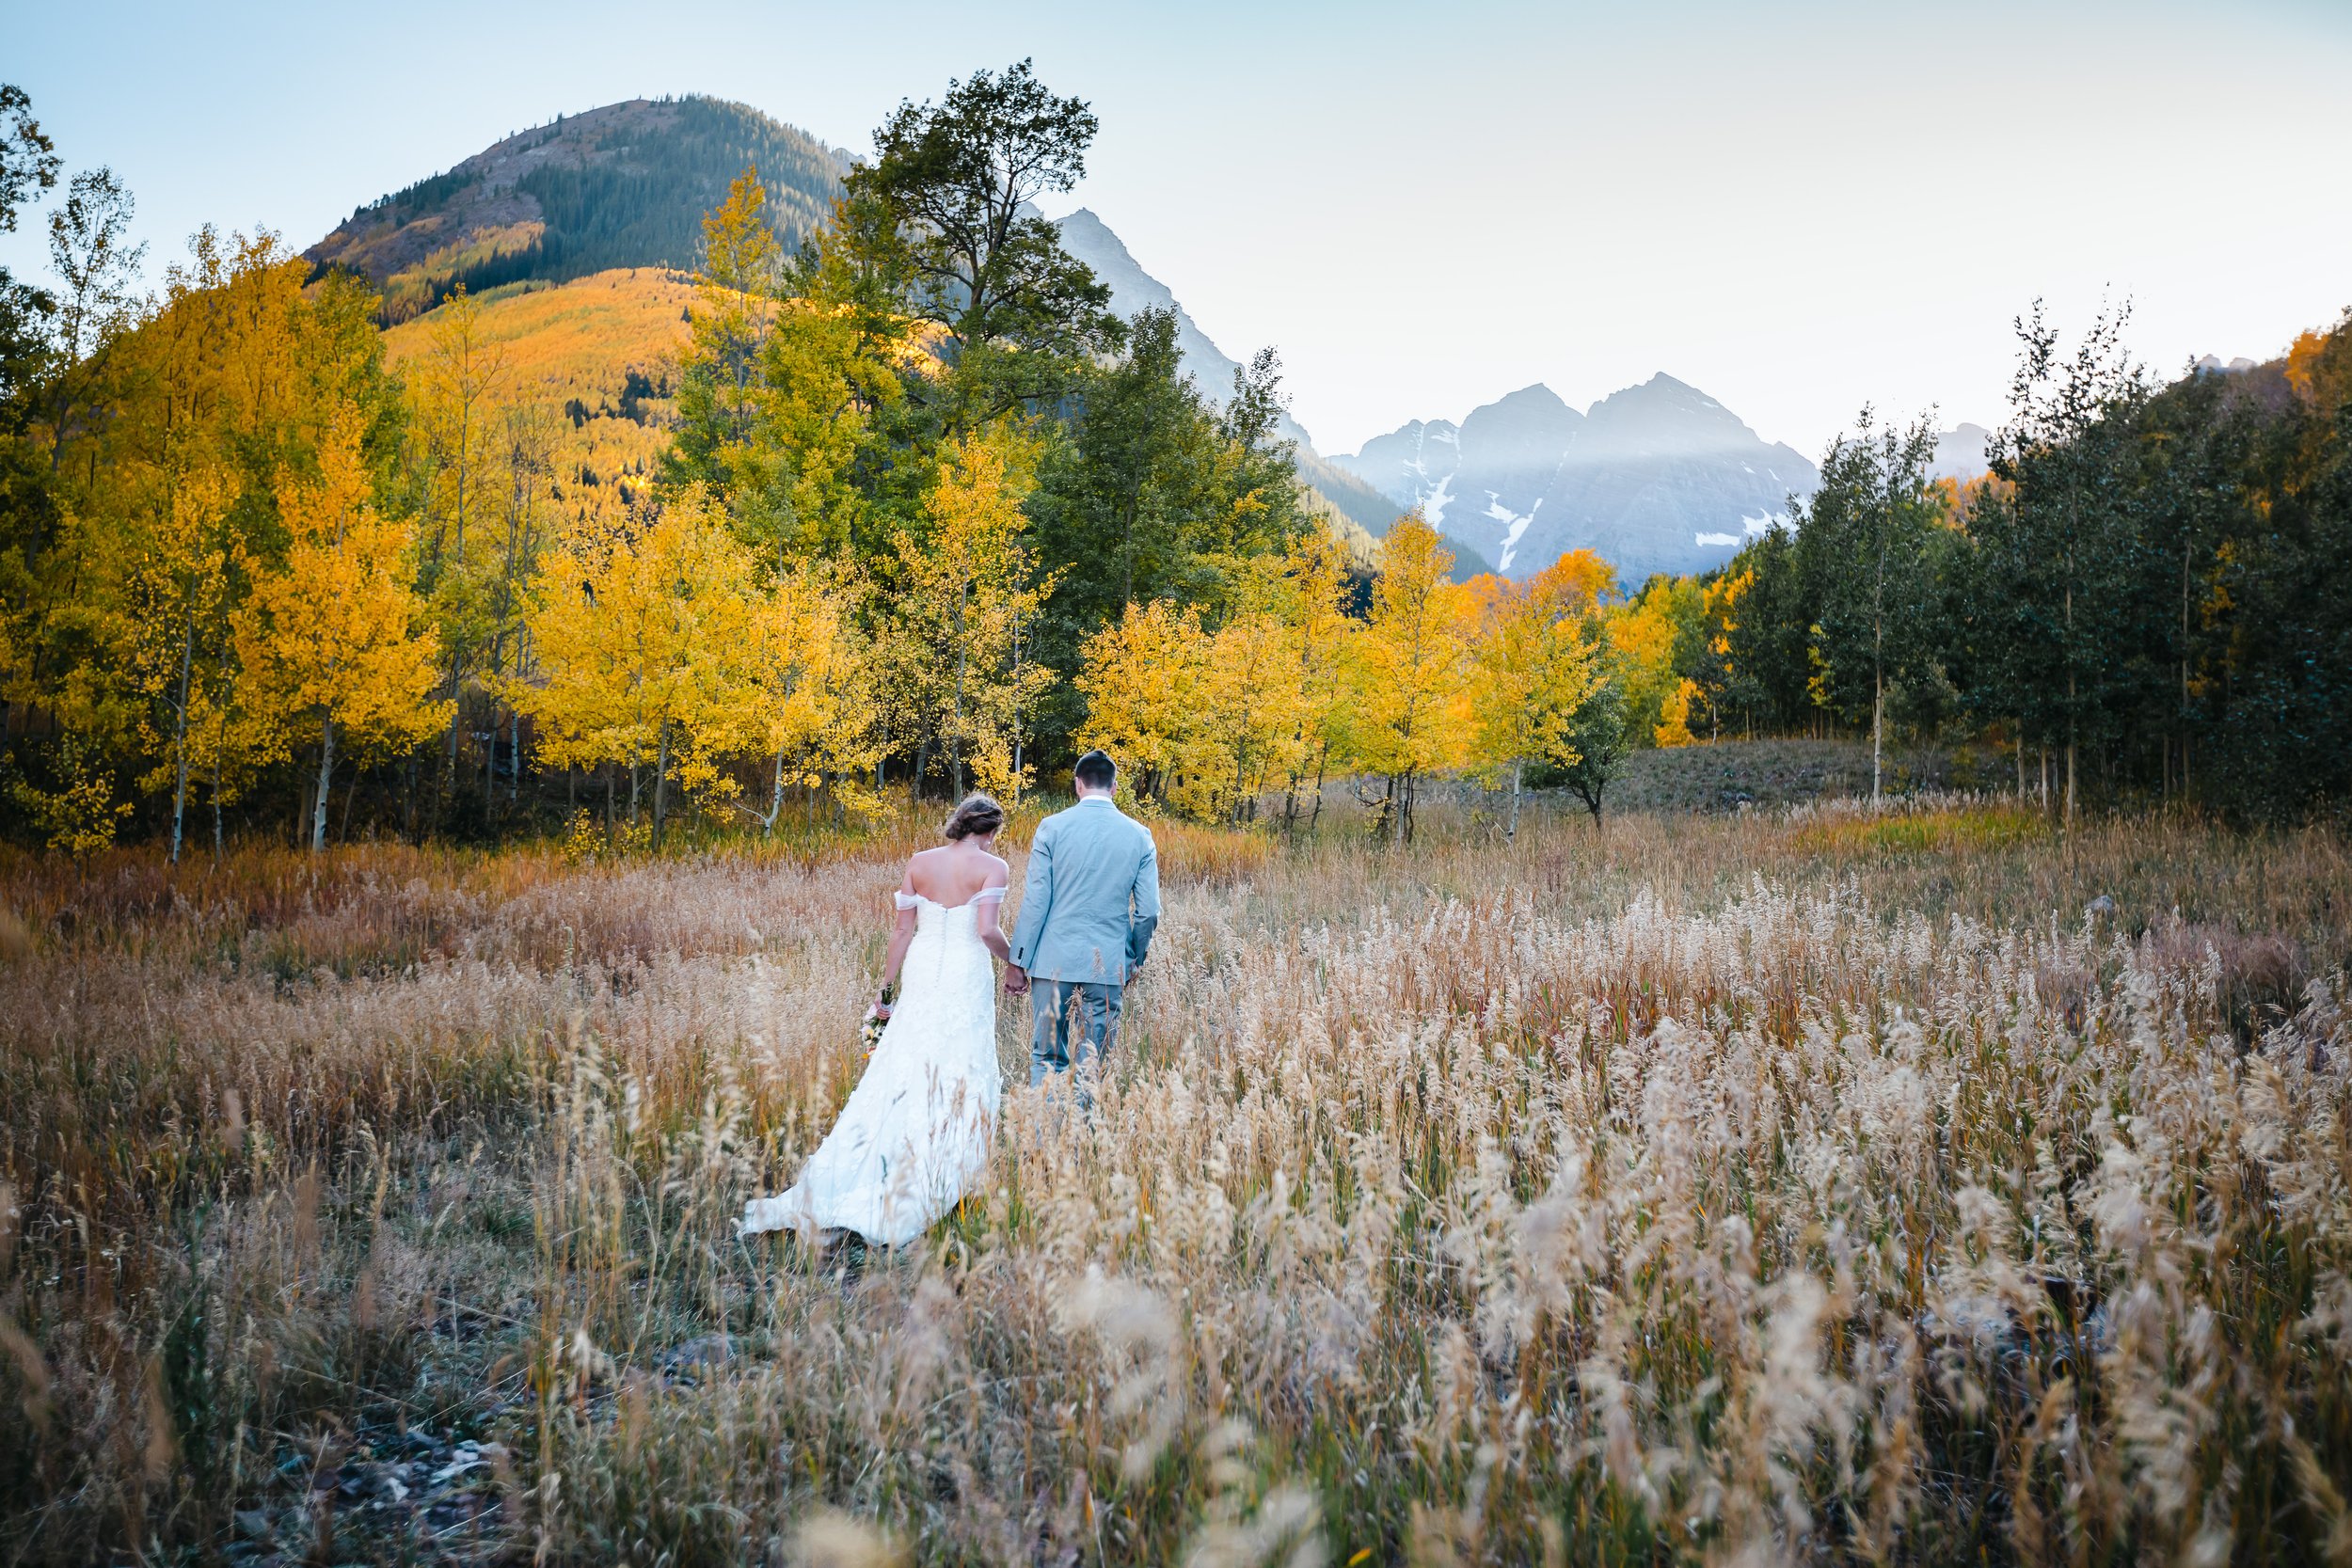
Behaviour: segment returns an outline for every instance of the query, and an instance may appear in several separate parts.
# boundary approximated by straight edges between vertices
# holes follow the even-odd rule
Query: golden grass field
[[[1514,846],[1459,816],[1400,853],[1327,831],[1311,846],[1164,826],[1169,914],[1094,1116],[1054,1115],[1009,1089],[992,1185],[920,1245],[815,1270],[787,1242],[731,1235],[742,1198],[787,1180],[858,1072],[856,1025],[914,823],[818,849],[719,849],[614,864],[370,847],[309,859],[263,849],[167,876],[151,853],[0,863],[8,923],[0,1029],[0,1560],[1090,1563],[2352,1561],[2352,851],[2329,830],[2249,836],[2179,818],[2100,821],[2062,836],[2028,811],[1954,799],[1875,816],[1851,806],[1587,821],[1540,810]]]

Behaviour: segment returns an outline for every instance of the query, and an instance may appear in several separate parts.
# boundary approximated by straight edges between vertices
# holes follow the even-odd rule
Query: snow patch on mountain
[[[1451,490],[1454,476],[1450,472],[1439,478],[1435,487],[1427,492],[1421,502],[1424,520],[1433,530],[1442,531],[1443,520],[1447,507],[1452,499]]]
[[[1420,506],[1435,526],[1515,577],[1532,576],[1569,549],[1591,548],[1615,566],[1629,586],[1654,572],[1695,573],[1720,564],[1747,539],[1784,521],[1791,498],[1808,496],[1818,481],[1811,464],[1787,446],[1766,442],[1717,399],[1663,373],[1601,399],[1581,413],[1539,383],[1480,407],[1460,422],[1415,420],[1334,462],[1403,506]],[[1462,495],[1486,498],[1479,511],[1444,510],[1443,501]]]
[[[1535,512],[1541,508],[1542,499],[1538,499],[1527,514],[1519,515],[1505,506],[1494,492],[1488,492],[1488,504],[1485,515],[1504,525],[1505,531],[1502,540],[1496,569],[1507,573],[1512,565],[1518,545],[1534,519]]]

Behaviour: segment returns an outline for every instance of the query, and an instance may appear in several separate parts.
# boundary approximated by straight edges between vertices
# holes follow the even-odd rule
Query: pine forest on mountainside
[[[614,268],[649,267],[691,271],[700,253],[702,215],[723,199],[730,182],[748,166],[761,170],[771,222],[787,246],[795,246],[826,220],[848,164],[846,156],[748,106],[714,99],[687,97],[613,104],[518,134],[452,168],[361,207],[338,230],[303,254],[316,265],[357,272],[382,293],[387,321],[403,320],[439,302],[460,285],[477,293],[521,279],[558,282]]]

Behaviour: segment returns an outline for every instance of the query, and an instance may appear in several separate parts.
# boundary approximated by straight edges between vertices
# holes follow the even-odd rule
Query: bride
[[[993,852],[1005,813],[992,798],[977,793],[961,803],[945,826],[946,846],[914,854],[894,899],[898,912],[876,1010],[887,1021],[866,1069],[833,1129],[788,1191],[747,1202],[740,1228],[745,1235],[789,1227],[815,1243],[827,1232],[850,1231],[876,1244],[898,1245],[921,1234],[979,1180],[988,1164],[1002,1085],[994,1038],[994,959],[1009,957],[999,918],[1008,882],[1008,863]]]

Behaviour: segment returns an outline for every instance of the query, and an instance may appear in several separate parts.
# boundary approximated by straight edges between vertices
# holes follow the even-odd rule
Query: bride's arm
[[[974,896],[980,907],[976,912],[976,929],[982,942],[996,960],[1009,962],[1011,947],[1002,927],[1002,912],[1008,886],[1001,882],[982,889]]]
[[[911,887],[903,883],[898,895],[893,898],[897,908],[896,923],[886,954],[880,1002],[884,1017],[888,1012],[887,998],[898,981],[905,956],[916,932],[919,911],[914,902]]]

